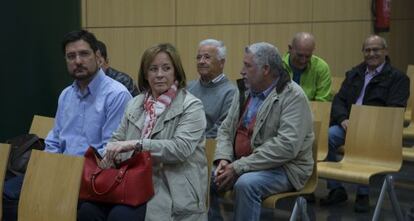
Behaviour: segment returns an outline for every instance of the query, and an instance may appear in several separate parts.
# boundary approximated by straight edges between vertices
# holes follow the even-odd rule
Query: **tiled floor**
[[[325,187],[325,180],[320,179],[319,182],[318,187],[315,193],[317,199],[315,203],[308,204],[308,213],[311,219],[311,220],[344,221],[366,221],[371,220],[379,194],[384,176],[376,176],[371,181],[370,199],[371,209],[369,213],[355,213],[353,209],[355,194],[355,186],[351,184],[345,184],[345,188],[347,189],[349,200],[343,204],[329,207],[323,207],[319,206],[319,199],[326,196],[328,192]],[[397,185],[395,189],[401,207],[404,214],[410,207],[414,206],[414,163],[404,163],[400,173],[396,174],[395,178]],[[269,220],[289,220],[290,213],[293,207],[293,200],[282,200],[278,206],[282,209],[274,210],[263,209],[262,211],[261,220],[265,221]],[[386,195],[381,212],[380,220],[396,220],[388,195]],[[232,207],[230,203],[226,203],[223,207],[223,214],[224,220],[232,220]],[[400,184],[407,184],[408,186],[403,186]]]

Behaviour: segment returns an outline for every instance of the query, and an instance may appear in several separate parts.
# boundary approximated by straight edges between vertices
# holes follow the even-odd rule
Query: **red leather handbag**
[[[137,206],[146,202],[154,195],[154,191],[152,179],[152,162],[150,153],[147,151],[143,151],[134,155],[129,159],[121,163],[118,168],[101,169],[97,164],[94,148],[93,147],[89,147],[85,154],[85,159],[80,191],[79,199],[89,201],[117,204],[123,204],[133,206]]]

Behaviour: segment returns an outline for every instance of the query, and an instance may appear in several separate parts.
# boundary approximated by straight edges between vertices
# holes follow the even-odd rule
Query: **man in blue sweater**
[[[200,76],[201,77],[197,80],[189,82],[188,89],[189,91],[202,101],[205,110],[207,122],[206,135],[207,138],[215,138],[217,135],[217,130],[226,116],[229,108],[236,88],[226,76],[223,72],[225,61],[226,49],[222,41],[220,41],[213,39],[207,39],[200,42],[196,58],[197,62],[197,70]]]

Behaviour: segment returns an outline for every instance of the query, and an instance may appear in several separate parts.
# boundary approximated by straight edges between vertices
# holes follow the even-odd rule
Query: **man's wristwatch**
[[[139,140],[138,141],[135,145],[134,147],[135,151],[140,152],[142,151],[142,140],[143,139]]]

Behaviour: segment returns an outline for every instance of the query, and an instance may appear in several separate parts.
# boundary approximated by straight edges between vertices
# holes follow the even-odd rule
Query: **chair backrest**
[[[318,146],[317,161],[322,161],[327,157],[328,149],[328,133],[330,117],[331,107],[331,102],[320,102],[312,101],[311,103],[310,101],[312,111],[313,113],[314,121],[320,121],[320,130],[318,138],[317,136],[318,142]]]
[[[214,139],[206,139],[206,143],[205,148],[206,155],[208,167],[208,185],[207,198],[206,196],[207,202],[207,208],[209,208],[209,203],[210,189],[211,175],[211,171],[213,163],[216,146],[216,140]]]
[[[211,174],[211,170],[214,158],[214,156],[216,148],[216,140],[214,139],[206,139],[206,154],[208,166],[208,170],[209,174]]]
[[[317,186],[318,179],[317,166],[317,161],[319,152],[318,148],[320,147],[320,134],[324,131],[321,131],[322,127],[322,122],[320,121],[313,121],[313,127],[315,138],[313,145],[313,152],[312,150],[314,162],[313,172],[311,176],[305,185],[301,192],[306,193],[313,193],[315,190]]]
[[[29,133],[34,134],[35,134],[40,138],[41,138],[45,139],[50,130],[52,130],[52,129],[54,125],[54,118],[47,117],[38,115],[34,115]]]
[[[404,108],[396,107],[382,107],[359,105],[352,105],[347,132],[345,140],[345,151],[343,161],[354,162],[365,162],[370,164],[388,166],[391,168],[400,167],[402,162],[402,137],[404,114]]]
[[[410,79],[410,95],[407,104],[407,110],[411,110],[411,121],[413,121],[414,119],[414,111],[412,111],[414,104],[414,90],[412,89],[414,86],[414,65],[408,65],[407,70],[407,74]]]
[[[4,181],[5,176],[7,167],[8,159],[10,151],[10,144],[6,144],[0,143],[0,193],[3,193]],[[0,220],[2,220],[2,210],[3,212],[2,204],[2,200],[0,200]]]
[[[345,78],[342,76],[333,76],[332,78],[331,91],[332,95],[334,95],[339,92],[340,87],[341,89],[342,82],[343,82]]]
[[[36,150],[33,150],[31,154],[22,188],[21,194],[19,202],[18,217],[19,221],[24,220],[38,221],[59,220],[64,221],[66,220],[75,221],[77,213],[77,205],[84,159],[83,157],[65,155],[61,154],[54,154]]]
[[[414,148],[412,147],[410,148],[403,148],[403,157],[404,161],[414,162]]]

